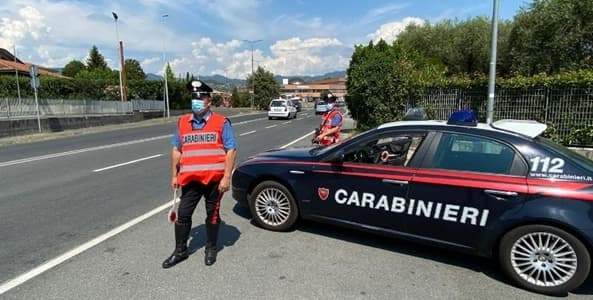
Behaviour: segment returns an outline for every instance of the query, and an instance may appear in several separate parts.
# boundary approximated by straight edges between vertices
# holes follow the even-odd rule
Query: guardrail
[[[103,115],[120,115],[131,114],[135,111],[149,112],[150,111],[163,111],[164,107],[163,101],[149,100],[133,100],[124,102],[118,101],[82,100],[52,99],[39,99],[39,112],[41,117],[50,116],[70,116]],[[13,119],[36,117],[36,105],[34,99],[26,98],[19,99],[13,98],[0,98],[0,118]]]

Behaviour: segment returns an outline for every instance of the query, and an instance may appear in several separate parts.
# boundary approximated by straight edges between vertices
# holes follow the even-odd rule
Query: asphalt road
[[[9,299],[70,299],[74,298],[101,299],[242,299],[263,298],[300,299],[304,298],[349,299],[369,298],[376,299],[538,299],[544,297],[512,287],[492,261],[350,230],[309,222],[300,223],[294,231],[283,233],[266,231],[251,224],[248,211],[236,205],[228,192],[221,205],[221,216],[225,223],[221,228],[219,261],[212,267],[203,266],[204,228],[202,224],[205,216],[201,203],[195,214],[190,247],[195,253],[185,262],[169,270],[161,270],[160,263],[173,250],[173,229],[165,220],[165,210],[91,248],[0,296]],[[0,148],[0,282],[8,280],[41,264],[163,204],[170,199],[168,163],[169,142],[173,124],[93,134],[58,140]],[[319,120],[310,113],[294,121],[268,120],[260,115],[247,116],[233,120],[239,146],[239,162],[257,153],[289,143],[311,131]],[[587,299],[593,298],[593,284],[590,279],[584,286],[568,297]],[[136,163],[96,172],[94,170],[144,158],[149,158]],[[90,148],[89,151],[54,157],[47,154]],[[46,154],[46,159],[24,162],[14,161]],[[307,137],[298,145],[307,145]]]

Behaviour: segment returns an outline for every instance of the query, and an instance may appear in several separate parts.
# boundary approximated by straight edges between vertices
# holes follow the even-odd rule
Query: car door
[[[339,162],[323,163],[315,166],[310,181],[313,195],[307,207],[312,215],[368,226],[398,231],[403,230],[405,221],[398,212],[407,195],[408,189],[408,183],[412,178],[414,170],[413,163],[416,159],[418,151],[426,137],[426,133],[421,131],[393,131],[379,134],[367,138],[339,150],[342,158]]]
[[[489,226],[496,226],[497,221],[508,217],[521,206],[527,192],[526,177],[527,166],[523,158],[511,145],[488,137],[456,133],[444,132],[438,134],[433,140],[424,160],[409,184],[409,193],[408,214],[413,217],[406,225],[406,231],[411,234],[468,248],[475,248],[480,241],[480,235],[487,231]]]

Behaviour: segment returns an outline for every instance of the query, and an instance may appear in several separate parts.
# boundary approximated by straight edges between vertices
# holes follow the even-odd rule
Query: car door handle
[[[483,191],[489,195],[493,196],[498,199],[500,198],[504,199],[507,198],[514,197],[518,196],[518,193],[509,191],[494,190],[490,190],[488,189]]]
[[[292,174],[296,174],[300,175],[305,174],[305,172],[300,170],[291,170],[288,172]]]
[[[382,182],[397,185],[407,185],[408,183],[408,181],[400,180],[384,179],[383,178]]]

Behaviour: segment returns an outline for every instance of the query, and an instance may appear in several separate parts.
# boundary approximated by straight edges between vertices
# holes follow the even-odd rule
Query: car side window
[[[400,133],[396,134],[390,134],[382,136],[360,143],[349,148],[345,153],[344,158],[344,162],[367,164],[391,166],[407,166],[416,152],[421,143],[424,138],[424,134],[407,134]]]
[[[492,173],[501,174],[511,174],[516,173],[513,167],[516,155],[515,151],[510,147],[504,144],[491,139],[460,134],[443,133],[433,157],[429,162],[427,167],[432,168],[465,171]]]

